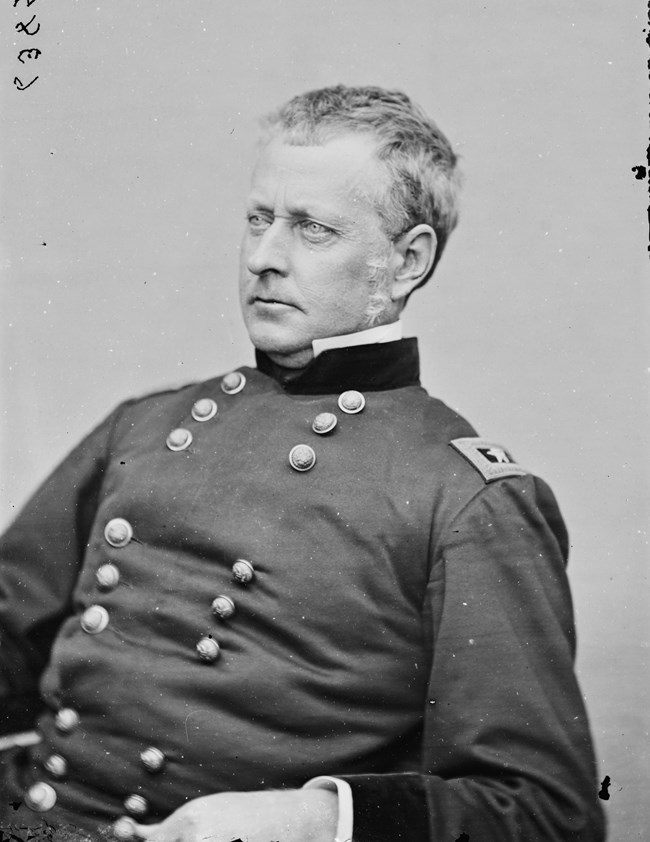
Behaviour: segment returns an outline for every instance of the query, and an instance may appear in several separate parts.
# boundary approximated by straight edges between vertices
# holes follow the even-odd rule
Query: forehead
[[[378,185],[385,177],[384,167],[376,156],[376,144],[370,136],[362,134],[350,134],[334,138],[321,145],[303,146],[289,144],[279,136],[262,148],[253,171],[250,197],[252,201],[295,204],[300,205],[337,205],[348,210],[373,201]]]

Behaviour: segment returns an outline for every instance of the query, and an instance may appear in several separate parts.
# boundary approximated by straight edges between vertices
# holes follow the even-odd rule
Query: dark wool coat
[[[264,355],[240,377],[220,378],[124,403],[82,442],[42,486],[3,538],[0,580],[0,693],[14,710],[39,688],[41,744],[5,759],[6,798],[22,799],[37,780],[45,782],[57,805],[42,816],[55,825],[58,816],[87,828],[106,826],[128,810],[157,821],[190,798],[218,791],[299,787],[315,775],[335,775],[350,781],[354,797],[355,842],[453,842],[466,833],[471,842],[597,842],[603,836],[588,725],[573,671],[574,627],[565,570],[567,535],[552,493],[542,481],[519,468],[502,449],[481,441],[467,422],[421,388],[415,339],[325,352],[294,381],[283,382]],[[307,470],[294,469],[289,452],[299,444],[312,447],[316,462]],[[337,399],[344,390],[358,390],[366,399],[361,412],[342,412]],[[338,425],[326,435],[313,432],[312,421],[324,411],[335,415]],[[233,577],[233,564],[238,571],[254,575],[247,584]],[[297,467],[309,467],[310,453],[303,450]]]

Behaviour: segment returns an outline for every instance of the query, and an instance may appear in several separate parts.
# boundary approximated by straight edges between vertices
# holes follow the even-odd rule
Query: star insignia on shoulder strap
[[[451,440],[450,445],[466,459],[483,477],[486,483],[505,477],[525,475],[529,472],[514,461],[507,451],[498,444],[478,437],[467,437]]]

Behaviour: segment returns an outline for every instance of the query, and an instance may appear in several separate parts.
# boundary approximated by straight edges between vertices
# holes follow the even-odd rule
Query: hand
[[[332,842],[335,836],[338,813],[338,801],[336,793],[317,789],[276,791],[228,792],[201,797],[187,802],[161,823],[153,825],[135,825],[139,838],[153,842],[233,842],[238,839],[244,842]]]

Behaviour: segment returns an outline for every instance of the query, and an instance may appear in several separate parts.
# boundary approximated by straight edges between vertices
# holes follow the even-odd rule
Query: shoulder
[[[430,474],[434,493],[434,532],[442,532],[457,525],[457,518],[463,518],[475,512],[484,511],[488,523],[492,515],[514,522],[521,518],[531,521],[541,520],[551,524],[554,532],[560,537],[565,553],[567,541],[565,527],[555,496],[546,481],[541,478],[501,440],[480,436],[467,420],[438,400],[428,397],[423,435],[426,445],[422,449],[421,474]]]
[[[456,496],[446,526],[449,534],[468,532],[480,537],[480,543],[499,535],[503,551],[518,546],[519,539],[530,540],[532,535],[553,535],[552,544],[559,549],[559,557],[566,561],[569,546],[567,530],[556,498],[548,483],[516,460],[507,448],[493,440],[472,436],[449,440],[448,447],[454,470]]]
[[[486,484],[502,478],[522,476],[529,474],[528,470],[515,459],[509,449],[497,440],[481,437],[473,426],[464,417],[441,401],[424,393],[426,398],[422,435],[428,447],[444,465],[444,473],[449,473],[466,482],[470,493]]]
[[[145,418],[158,417],[181,414],[181,416],[191,413],[197,403],[206,400],[216,402],[242,390],[245,384],[250,389],[251,381],[255,381],[257,372],[246,366],[241,366],[209,379],[186,383],[178,386],[152,391],[124,401],[117,406],[114,415],[119,421],[133,423]]]

